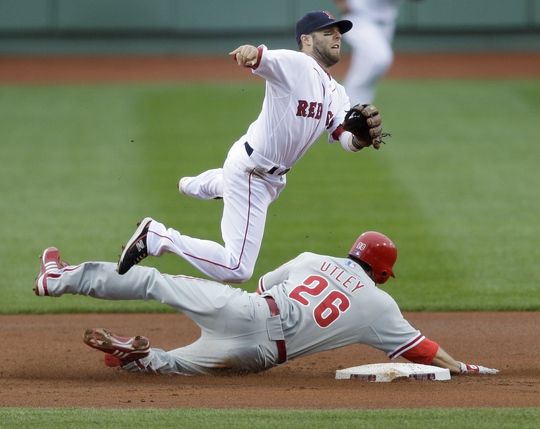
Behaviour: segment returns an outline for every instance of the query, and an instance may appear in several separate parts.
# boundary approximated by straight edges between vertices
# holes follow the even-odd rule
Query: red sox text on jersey
[[[309,102],[305,100],[298,100],[298,104],[297,109],[296,116],[312,118],[317,120],[320,119],[323,111],[323,104],[319,102]],[[332,118],[333,118],[333,113],[330,111],[328,111],[326,119],[326,126],[328,127]]]

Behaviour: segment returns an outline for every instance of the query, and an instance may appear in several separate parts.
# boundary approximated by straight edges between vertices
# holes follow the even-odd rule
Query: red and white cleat
[[[93,348],[97,349],[106,353],[105,358],[105,365],[112,367],[121,366],[149,355],[150,349],[150,342],[147,338],[142,336],[128,337],[122,337],[102,328],[86,329],[83,339],[84,343]]]
[[[60,251],[55,247],[49,247],[45,249],[40,257],[40,271],[36,279],[34,289],[34,293],[39,296],[48,296],[47,279],[51,277],[59,277],[60,275],[59,271],[66,267],[68,264],[64,262],[60,259]]]

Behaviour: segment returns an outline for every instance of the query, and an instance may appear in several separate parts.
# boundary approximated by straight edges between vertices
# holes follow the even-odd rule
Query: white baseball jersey
[[[403,318],[397,304],[391,296],[377,287],[358,264],[347,258],[339,258],[308,253],[303,253],[296,258],[262,277],[259,281],[258,293],[274,297],[280,311],[289,358],[323,351],[357,343],[366,344],[383,351],[391,358],[395,358],[421,343],[426,338]]]
[[[253,69],[253,73],[266,79],[266,91],[261,112],[258,117],[249,127],[246,133],[235,142],[229,151],[223,167],[206,171],[194,177],[183,178],[180,182],[181,193],[201,199],[223,198],[224,207],[221,225],[223,244],[191,237],[155,221],[151,221],[147,241],[149,255],[158,256],[165,252],[172,252],[182,257],[211,278],[220,281],[239,283],[247,281],[252,275],[262,242],[268,206],[279,196],[286,183],[286,173],[305,153],[326,129],[329,135],[329,141],[334,141],[332,135],[342,122],[350,104],[344,89],[311,57],[303,53],[289,50],[270,50],[260,45],[258,63]]]
[[[310,56],[301,52],[286,50],[269,50],[260,46],[260,62],[252,72],[266,79],[266,91],[262,109],[257,120],[250,125],[245,138],[257,153],[276,164],[290,167],[294,165],[315,142],[325,129],[331,134],[343,120],[346,112],[351,105],[343,87],[338,83]]]

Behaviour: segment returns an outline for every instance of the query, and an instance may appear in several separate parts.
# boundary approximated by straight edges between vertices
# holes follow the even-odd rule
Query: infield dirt
[[[261,81],[248,71],[240,69],[226,54],[220,57],[209,57],[205,56],[189,57],[172,56],[164,57],[135,57],[131,56],[113,57],[81,57],[73,56],[51,57],[30,57],[0,56],[0,83],[25,84],[48,84],[114,82],[170,81],[241,80],[251,79]],[[511,78],[537,79],[540,74],[540,53],[458,53],[446,54],[434,53],[432,54],[397,54],[394,62],[385,79],[464,78],[492,79]],[[344,56],[343,60],[331,69],[332,74],[339,80],[343,77],[350,63],[350,57]]]
[[[500,373],[494,376],[456,376],[446,382],[399,380],[389,383],[373,383],[350,380],[335,380],[335,370],[368,363],[389,362],[383,353],[365,346],[353,346],[297,359],[263,373],[244,376],[173,376],[134,374],[103,366],[103,353],[89,348],[81,340],[86,327],[107,327],[120,334],[148,336],[156,348],[172,349],[189,343],[199,337],[198,327],[182,314],[138,314],[1,316],[0,320],[3,336],[3,362],[1,371],[0,406],[9,407],[206,408],[286,408],[290,409],[476,407],[540,407],[540,342],[538,338],[540,312],[506,313],[427,313],[406,313],[405,317],[427,336],[433,339],[458,359],[500,369]]]

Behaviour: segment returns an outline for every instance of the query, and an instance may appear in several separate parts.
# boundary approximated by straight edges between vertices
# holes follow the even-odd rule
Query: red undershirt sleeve
[[[333,133],[331,134],[333,139],[337,141],[339,140],[339,138],[343,133],[345,131],[342,125],[339,125]]]
[[[435,342],[425,337],[421,342],[412,348],[404,352],[401,356],[412,362],[420,364],[424,364],[428,365],[431,364],[439,349],[439,345]]]

